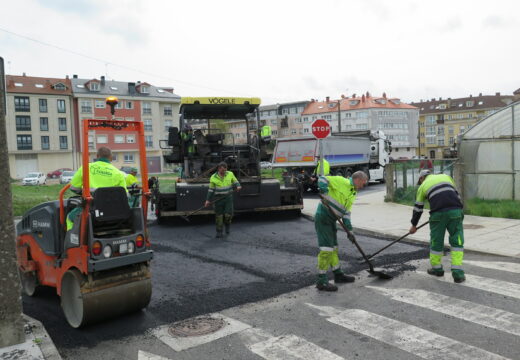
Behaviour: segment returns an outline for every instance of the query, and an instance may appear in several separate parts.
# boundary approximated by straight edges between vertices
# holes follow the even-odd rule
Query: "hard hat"
[[[431,171],[427,169],[423,169],[425,170],[420,171],[419,176],[419,180],[417,184],[418,185],[420,185],[420,179],[429,175],[431,175]]]
[[[138,171],[136,167],[133,167],[130,169],[131,173],[135,173],[133,172],[137,173]]]

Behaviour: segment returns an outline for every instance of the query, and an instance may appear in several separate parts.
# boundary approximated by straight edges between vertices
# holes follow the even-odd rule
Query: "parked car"
[[[30,172],[24,177],[22,181],[22,185],[44,185],[46,182],[46,175],[40,172]]]
[[[75,173],[75,171],[65,171],[61,174],[60,179],[60,184],[66,184],[70,182]]]
[[[268,169],[272,168],[272,164],[271,162],[263,161],[259,163],[261,164],[260,165],[261,169]]]
[[[127,174],[131,174],[130,173],[132,169],[132,167],[126,166],[122,166],[120,169],[120,171],[122,171]]]
[[[61,176],[64,171],[72,171],[72,169],[68,168],[61,168],[59,169],[58,169],[48,173],[47,176],[49,178],[57,178]]]

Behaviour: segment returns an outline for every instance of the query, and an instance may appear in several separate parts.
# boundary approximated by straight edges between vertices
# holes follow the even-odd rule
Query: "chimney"
[[[366,95],[367,98],[370,97],[370,94],[367,90]]]
[[[134,95],[136,92],[136,87],[135,89],[136,84],[132,82],[129,82],[128,85],[128,90],[130,95]]]
[[[478,93],[480,94],[477,96],[482,97],[482,93]]]
[[[432,102],[435,101],[435,98],[432,98],[431,100]]]
[[[442,101],[442,97],[439,97],[439,101]]]
[[[448,99],[449,100],[451,100],[450,96]]]
[[[23,72],[23,77],[26,77],[26,74],[27,73]]]
[[[496,92],[495,96],[500,96],[500,92]]]
[[[77,74],[73,74],[73,79],[78,79],[78,75]]]
[[[386,99],[387,97],[386,92],[383,92],[382,96],[384,96],[382,97]]]
[[[328,95],[326,98],[326,99],[327,104],[330,100],[330,98]]]
[[[101,81],[101,86],[104,86],[105,84],[105,76],[101,76],[100,79],[101,79],[100,83]]]
[[[69,79],[69,75],[66,75],[66,79]]]
[[[365,96],[363,93],[361,101],[364,102],[365,102]]]
[[[352,98],[356,98],[356,94],[357,95],[355,92],[352,96]]]
[[[343,94],[341,94],[341,99],[344,99],[345,97],[345,95]]]
[[[470,94],[469,97],[472,98],[472,94]]]

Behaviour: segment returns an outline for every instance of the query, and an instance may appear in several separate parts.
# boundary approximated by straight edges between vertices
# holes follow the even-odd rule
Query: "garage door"
[[[30,172],[38,172],[38,160],[36,154],[21,154],[19,155],[15,155],[16,171],[16,178],[22,178]]]
[[[148,171],[150,173],[161,173],[161,159],[158,155],[157,157],[147,157],[147,161]]]

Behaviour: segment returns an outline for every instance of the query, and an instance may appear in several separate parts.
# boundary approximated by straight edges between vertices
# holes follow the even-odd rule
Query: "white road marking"
[[[171,360],[168,358],[160,356],[150,353],[140,350],[139,349],[138,356],[138,360]]]
[[[515,273],[520,273],[520,263],[504,262],[494,262],[466,260],[462,263],[465,264],[490,269],[503,271]]]
[[[221,338],[244,330],[250,328],[250,325],[241,322],[218,313],[205,315],[205,317],[209,316],[222,319],[227,323],[224,327],[217,331],[211,334],[201,336],[181,337],[174,337],[168,333],[168,328],[174,324],[164,325],[159,327],[151,331],[157,338],[173,349],[178,352],[214,341]]]
[[[310,304],[306,304],[311,307],[318,309],[321,315],[330,316],[327,320],[333,323],[403,350],[413,354],[424,359],[442,359],[453,360],[468,359],[491,360],[508,359],[501,356],[470,345],[465,344],[418,327],[359,309],[349,309],[341,311],[330,307],[323,307]]]
[[[244,344],[255,354],[267,360],[300,360],[307,359],[312,360],[316,359],[325,360],[343,360],[345,359],[304,339],[292,334],[276,337],[266,331],[256,328],[251,328],[243,331],[239,334]]]
[[[506,296],[515,298],[520,299],[520,285],[515,283],[508,282],[484,277],[476,276],[477,275],[465,274],[466,281],[457,285],[465,286],[477,289],[495,293]],[[453,280],[449,274],[442,277],[432,276],[423,271],[417,271],[417,274],[423,275],[436,280],[441,281],[453,283]]]
[[[391,297],[394,300],[424,308],[438,312],[471,322],[515,335],[520,336],[520,315],[491,307],[423,290],[400,288],[386,288],[367,286],[366,287],[377,291]]]
[[[337,355],[312,343],[309,342],[304,339],[294,335],[285,335],[287,336],[272,337],[264,341],[248,346],[251,351],[256,354],[267,360],[288,360],[305,359],[312,360],[316,359],[325,360],[344,360],[344,358]]]

